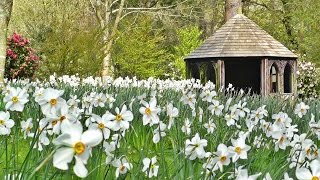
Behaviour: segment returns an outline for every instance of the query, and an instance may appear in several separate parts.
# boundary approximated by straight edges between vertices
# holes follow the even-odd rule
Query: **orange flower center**
[[[51,105],[54,106],[57,104],[57,100],[55,99],[51,99],[50,102]]]
[[[56,120],[52,121],[51,123],[53,126],[57,124],[58,121]]]
[[[62,121],[66,119],[66,117],[65,116],[61,116],[59,120]]]
[[[77,153],[75,154],[82,154],[85,150],[86,147],[85,146],[82,142],[77,142],[74,146],[75,147],[73,147],[75,152]]]

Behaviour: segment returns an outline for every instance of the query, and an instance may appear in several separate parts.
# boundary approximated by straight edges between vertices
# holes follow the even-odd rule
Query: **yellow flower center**
[[[121,121],[123,119],[121,115],[119,114],[117,114],[115,119],[118,121]]]
[[[12,101],[13,103],[17,103],[19,100],[20,99],[16,96],[14,96],[13,98],[12,96]]]
[[[153,163],[151,166],[151,169],[154,169],[155,167],[155,165]]]
[[[241,152],[241,148],[240,147],[236,147],[235,150],[236,153],[240,154]]]
[[[0,125],[4,125],[4,123],[5,121],[0,119]]]
[[[102,123],[99,123],[98,126],[99,129],[104,129],[105,127],[106,126]]]
[[[226,156],[221,156],[220,159],[221,162],[227,161],[225,160],[227,159]]]
[[[151,109],[150,108],[146,108],[145,111],[146,114],[149,115],[151,114]]]
[[[73,147],[75,152],[77,153],[75,154],[82,154],[85,150],[86,147],[85,146],[82,142],[77,142],[74,146],[75,147]]]
[[[313,176],[311,180],[319,180],[319,177],[315,176]]]
[[[55,99],[51,99],[50,102],[51,105],[54,106],[57,104],[57,100]]]
[[[26,130],[26,132],[30,132],[31,131],[31,127],[27,127]]]

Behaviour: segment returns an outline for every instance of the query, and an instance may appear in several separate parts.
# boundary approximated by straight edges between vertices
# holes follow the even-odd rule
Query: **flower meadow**
[[[319,100],[304,100],[274,96],[264,97],[255,95],[250,96],[241,91],[237,92],[230,86],[224,90],[216,90],[215,85],[210,82],[202,84],[197,80],[161,80],[152,78],[141,80],[127,78],[107,79],[103,82],[98,78],[91,77],[82,79],[75,76],[65,76],[59,77],[51,76],[48,81],[15,80],[6,82],[2,87],[0,106],[0,178],[5,179],[128,179],[232,179],[243,180],[252,179],[279,180],[299,179],[320,180],[320,170],[319,140],[320,136]]]

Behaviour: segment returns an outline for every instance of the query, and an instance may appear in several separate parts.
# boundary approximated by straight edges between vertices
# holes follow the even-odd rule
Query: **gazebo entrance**
[[[227,87],[229,83],[232,84],[235,88],[237,90],[243,89],[245,92],[249,92],[249,90],[251,94],[260,94],[261,82],[261,76],[260,63],[259,59],[253,60],[249,59],[249,60],[245,59],[241,60],[237,59],[239,60],[227,60],[224,62],[225,66],[225,84]]]

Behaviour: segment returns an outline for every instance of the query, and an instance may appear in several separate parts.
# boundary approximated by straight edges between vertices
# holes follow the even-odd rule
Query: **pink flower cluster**
[[[6,73],[5,74],[8,79],[21,78],[34,78],[35,71],[39,68],[40,58],[30,46],[30,44],[29,40],[20,35],[15,32],[14,31],[13,35],[8,38],[7,47],[6,69]]]

